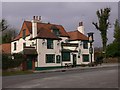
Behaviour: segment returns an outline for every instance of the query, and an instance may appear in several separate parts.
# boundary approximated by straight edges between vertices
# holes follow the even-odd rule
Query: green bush
[[[11,58],[8,57],[11,55],[6,54],[2,54],[2,68],[3,70],[7,69],[11,67]]]
[[[13,54],[14,58],[15,59],[12,59],[12,55],[4,54],[2,54],[2,69],[5,70],[9,69],[10,68],[14,68],[20,66],[20,65],[25,59],[24,55],[20,54]]]
[[[113,42],[113,43],[108,45],[106,51],[106,56],[109,57],[119,57],[120,55],[119,47],[119,43],[117,42]]]

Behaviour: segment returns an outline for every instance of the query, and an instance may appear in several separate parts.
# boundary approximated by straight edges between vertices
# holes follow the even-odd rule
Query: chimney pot
[[[41,20],[41,16],[39,16],[39,20]]]
[[[79,26],[83,26],[83,22],[79,22]]]
[[[35,16],[33,16],[33,20],[35,20]]]
[[[38,20],[38,16],[36,16],[36,20]]]

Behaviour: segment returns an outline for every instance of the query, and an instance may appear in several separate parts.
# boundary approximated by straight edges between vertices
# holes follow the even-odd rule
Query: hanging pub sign
[[[89,53],[92,54],[93,52],[93,48],[91,46],[89,49]]]

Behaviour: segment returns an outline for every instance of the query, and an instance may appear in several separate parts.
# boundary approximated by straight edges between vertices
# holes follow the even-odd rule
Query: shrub
[[[120,56],[119,45],[117,42],[113,42],[113,43],[108,45],[106,51],[106,56],[109,57],[116,57]]]
[[[14,58],[15,59],[12,59],[12,55],[4,54],[2,54],[2,69],[5,70],[12,68],[14,68],[20,66],[21,63],[25,60],[25,56],[21,54],[13,54]]]
[[[79,66],[83,67],[88,66],[86,64],[82,64]]]
[[[2,69],[5,70],[11,67],[11,62],[12,64],[11,60],[12,61],[10,57],[9,56],[11,55],[6,54],[2,54]]]

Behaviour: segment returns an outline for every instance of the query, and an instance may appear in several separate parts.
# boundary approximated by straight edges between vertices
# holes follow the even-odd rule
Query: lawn
[[[2,76],[7,76],[18,75],[31,74],[34,72],[30,71],[12,71],[14,72],[3,71],[2,74]]]

